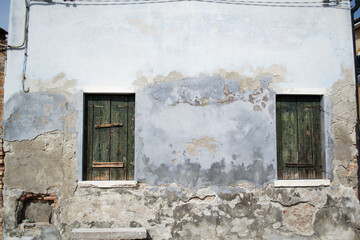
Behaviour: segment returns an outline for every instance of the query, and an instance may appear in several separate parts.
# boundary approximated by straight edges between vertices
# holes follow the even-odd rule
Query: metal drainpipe
[[[356,61],[357,63],[356,56],[356,51],[355,38],[354,19],[354,13],[359,9],[360,5],[360,0],[355,0],[355,5],[351,10],[352,33],[353,37],[353,41],[354,61],[355,81],[355,88],[357,116],[356,131],[356,143],[358,152],[357,157],[357,162],[358,168],[357,172],[358,188],[358,199],[360,199],[360,155],[359,157],[360,152],[360,148],[359,143],[360,145],[359,134],[359,129],[360,131],[359,124],[359,97],[358,93],[359,95],[357,80],[357,76]]]

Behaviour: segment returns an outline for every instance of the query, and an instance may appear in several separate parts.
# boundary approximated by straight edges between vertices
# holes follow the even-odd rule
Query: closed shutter
[[[321,119],[320,96],[299,96],[279,95],[277,98],[276,112],[277,124],[277,140],[278,172],[278,179],[309,179],[322,178],[321,133]]]
[[[96,95],[90,94],[85,96],[85,104],[86,108],[85,115],[85,141],[86,145],[84,153],[86,159],[84,171],[86,180],[130,180],[134,179],[134,144],[135,110],[135,94],[123,95]]]

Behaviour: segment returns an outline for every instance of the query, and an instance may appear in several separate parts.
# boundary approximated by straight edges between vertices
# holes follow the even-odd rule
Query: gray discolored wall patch
[[[274,99],[274,92],[266,88],[272,78],[267,78],[262,87],[254,90],[240,90],[237,80],[227,80],[218,75],[213,77],[188,78],[180,81],[156,83],[149,85],[137,94],[136,103],[136,173],[137,179],[146,182],[157,185],[169,182],[175,182],[185,186],[200,187],[216,184],[222,185],[236,183],[247,180],[261,186],[275,178],[275,156],[274,106],[269,99]],[[248,174],[251,170],[252,174]]]
[[[63,130],[65,127],[74,132],[74,127],[69,126],[66,122],[66,116],[74,110],[69,103],[65,94],[59,93],[42,93],[44,92],[27,93],[19,92],[10,98],[6,104],[6,107],[4,115],[4,130],[5,128],[4,140],[11,141],[30,139],[32,139],[43,133],[58,130]]]

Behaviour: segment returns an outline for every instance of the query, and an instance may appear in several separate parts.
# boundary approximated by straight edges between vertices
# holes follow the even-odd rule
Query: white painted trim
[[[307,179],[305,180],[278,180],[274,181],[274,187],[312,187],[329,186],[330,184],[330,180],[328,179]]]
[[[289,94],[300,95],[325,95],[326,93],[326,89],[324,88],[297,88],[289,89],[283,88],[285,89],[280,89],[276,91],[276,94],[279,95]]]
[[[98,86],[96,87],[84,87],[83,91],[85,94],[88,93],[92,93],[103,94],[101,93],[108,94],[125,94],[130,93],[134,94],[136,92],[134,88],[132,87],[120,87],[102,86]]]
[[[78,187],[83,188],[95,187],[96,188],[137,188],[138,186],[138,182],[136,181],[79,181],[78,183]]]

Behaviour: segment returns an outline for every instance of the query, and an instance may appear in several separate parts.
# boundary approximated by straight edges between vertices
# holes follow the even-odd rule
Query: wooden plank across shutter
[[[320,96],[301,96],[279,95],[277,98],[276,110],[277,124],[277,144],[278,166],[278,179],[301,179],[322,178],[321,155],[321,123],[320,100]]]
[[[85,179],[90,180],[133,180],[134,176],[134,169],[133,165],[134,161],[134,136],[135,114],[135,94],[120,95],[90,94],[85,96],[86,115],[85,120],[85,146],[84,155],[87,160],[83,162],[87,165],[84,169]]]

